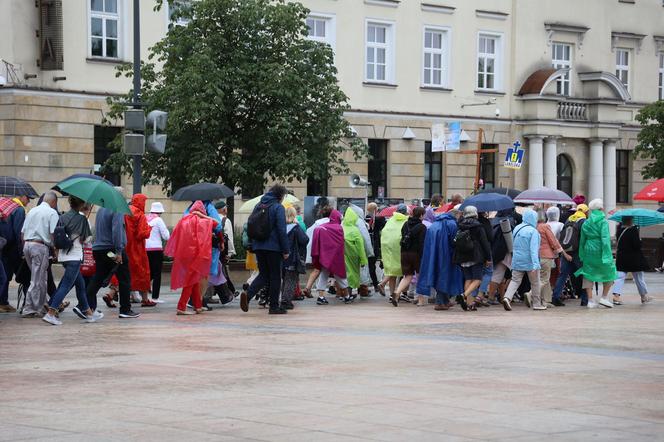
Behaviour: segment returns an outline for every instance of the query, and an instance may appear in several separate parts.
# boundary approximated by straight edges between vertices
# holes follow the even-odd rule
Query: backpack
[[[272,204],[259,204],[248,218],[247,225],[247,233],[250,240],[259,241],[265,241],[270,237],[271,229],[271,225],[269,215],[269,209]]]
[[[575,252],[578,250],[580,241],[580,226],[578,222],[572,221],[567,221],[564,225],[560,237],[560,243],[564,250],[569,253],[571,252]]]
[[[405,227],[405,231],[406,232],[402,233],[402,237],[400,241],[400,245],[402,250],[405,251],[409,250],[412,244],[411,231],[410,227],[406,224]]]
[[[67,233],[64,225],[61,219],[57,222],[53,235],[53,241],[55,249],[66,251],[64,252],[69,252],[73,246],[74,242]]]
[[[503,261],[508,252],[508,249],[504,234],[503,234],[500,223],[493,226],[493,240],[491,244],[491,249],[493,260],[496,263]]]
[[[455,248],[456,253],[462,256],[473,253],[475,248],[475,244],[471,235],[470,230],[463,230],[459,229],[456,234],[453,241]]]

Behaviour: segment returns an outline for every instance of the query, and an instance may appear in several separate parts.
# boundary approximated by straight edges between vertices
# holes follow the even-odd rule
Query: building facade
[[[643,105],[664,98],[664,6],[660,0],[349,0],[301,0],[311,11],[308,21],[311,38],[333,46],[339,82],[350,99],[351,109],[346,116],[355,133],[368,144],[371,158],[357,163],[348,158],[352,171],[369,179],[371,197],[428,198],[434,193],[467,195],[474,189],[478,155],[471,153],[480,149],[480,176],[484,186],[527,188],[542,185],[605,199],[608,209],[632,204],[632,195],[644,185],[640,172],[643,163],[631,157],[639,129],[634,117]],[[98,169],[108,155],[107,143],[120,129],[102,125],[108,95],[126,93],[130,81],[115,77],[115,65],[132,60],[131,0],[42,0],[35,2],[4,0],[0,5],[0,25],[7,37],[0,40],[0,130],[1,174],[22,176],[42,191],[67,174]],[[142,55],[147,56],[147,48],[166,33],[171,22],[169,8],[153,11],[154,1],[142,0]],[[344,197],[363,197],[363,190],[350,188],[347,176],[332,176],[325,182],[305,182],[294,185],[296,195],[326,194]],[[459,121],[463,130],[459,152],[432,152],[432,125]],[[515,141],[525,147],[525,161],[520,171],[503,168],[505,152]],[[148,186],[150,196],[162,198],[159,188]],[[175,214],[181,208],[164,201]]]

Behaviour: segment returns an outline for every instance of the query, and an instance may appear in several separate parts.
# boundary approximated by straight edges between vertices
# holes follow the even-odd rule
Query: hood
[[[260,204],[268,204],[277,203],[279,202],[275,195],[271,192],[267,192],[262,196],[260,200]]]
[[[418,219],[420,218],[409,217],[408,221],[407,222],[408,226],[411,228],[417,225],[422,223],[422,220]]]
[[[364,210],[361,208],[353,204],[352,204],[348,207],[352,208],[359,218],[364,219],[365,215],[364,214]]]
[[[141,193],[133,195],[133,196],[130,204],[138,209],[142,212],[144,212],[147,199],[147,196]]]
[[[558,222],[560,217],[560,210],[557,206],[553,206],[548,208],[546,212],[547,218],[548,221],[553,222]]]
[[[335,209],[335,210],[332,211],[329,217],[329,222],[333,224],[340,224],[342,219],[342,216],[340,212]]]
[[[525,224],[527,224],[533,227],[537,227],[537,214],[534,210],[530,209],[526,209],[528,210],[525,210],[522,216],[524,225]]]
[[[481,226],[480,221],[476,218],[464,218],[458,223],[460,228],[465,229],[472,229],[470,228]]]
[[[457,220],[452,214],[448,213],[444,212],[446,213],[441,213],[436,215],[435,220],[435,221],[439,221],[452,220],[456,222],[457,222]]]
[[[436,217],[434,211],[435,210],[431,207],[427,207],[425,210],[425,214],[424,219],[425,221],[432,222],[434,221]]]
[[[595,223],[600,221],[605,220],[606,217],[604,212],[600,210],[592,210],[589,217],[588,218],[591,222]]]
[[[190,208],[190,213],[196,212],[200,212],[201,214],[206,215],[207,213],[206,209],[202,201],[198,200],[194,202]]]
[[[358,219],[360,219],[358,215],[355,211],[352,206],[351,206],[346,209],[342,224],[345,226],[355,226]]]
[[[408,218],[408,215],[405,215],[399,212],[395,212],[392,218],[393,218],[397,221],[401,222],[405,222]]]

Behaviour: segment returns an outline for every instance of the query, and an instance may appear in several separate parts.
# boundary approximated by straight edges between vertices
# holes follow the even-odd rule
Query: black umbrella
[[[68,180],[78,178],[86,178],[98,180],[102,180],[111,186],[115,186],[111,182],[98,175],[81,173],[77,173],[70,176],[60,181],[62,183]],[[66,196],[69,194],[66,192],[61,190],[57,184],[51,188],[57,191]]]
[[[25,181],[19,178],[6,176],[0,176],[0,195],[15,196],[26,196],[30,198],[36,198],[40,196],[31,185]]]
[[[231,197],[235,194],[233,190],[223,184],[211,183],[198,183],[178,189],[171,198],[176,201],[180,201],[213,200]]]
[[[488,188],[490,189],[485,189],[478,192],[478,194],[487,193],[493,193],[497,194],[506,195],[512,199],[519,195],[522,191],[516,189],[508,188]]]

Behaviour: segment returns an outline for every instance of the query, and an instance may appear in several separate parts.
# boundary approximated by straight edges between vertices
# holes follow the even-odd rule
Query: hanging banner
[[[522,167],[525,151],[519,147],[521,147],[521,143],[517,139],[513,144],[507,151],[504,163],[505,168],[518,170]]]
[[[447,122],[446,130],[445,151],[456,151],[460,150],[461,125],[460,122]]]
[[[445,150],[445,124],[433,124],[431,129],[432,133],[432,152],[441,152]]]

